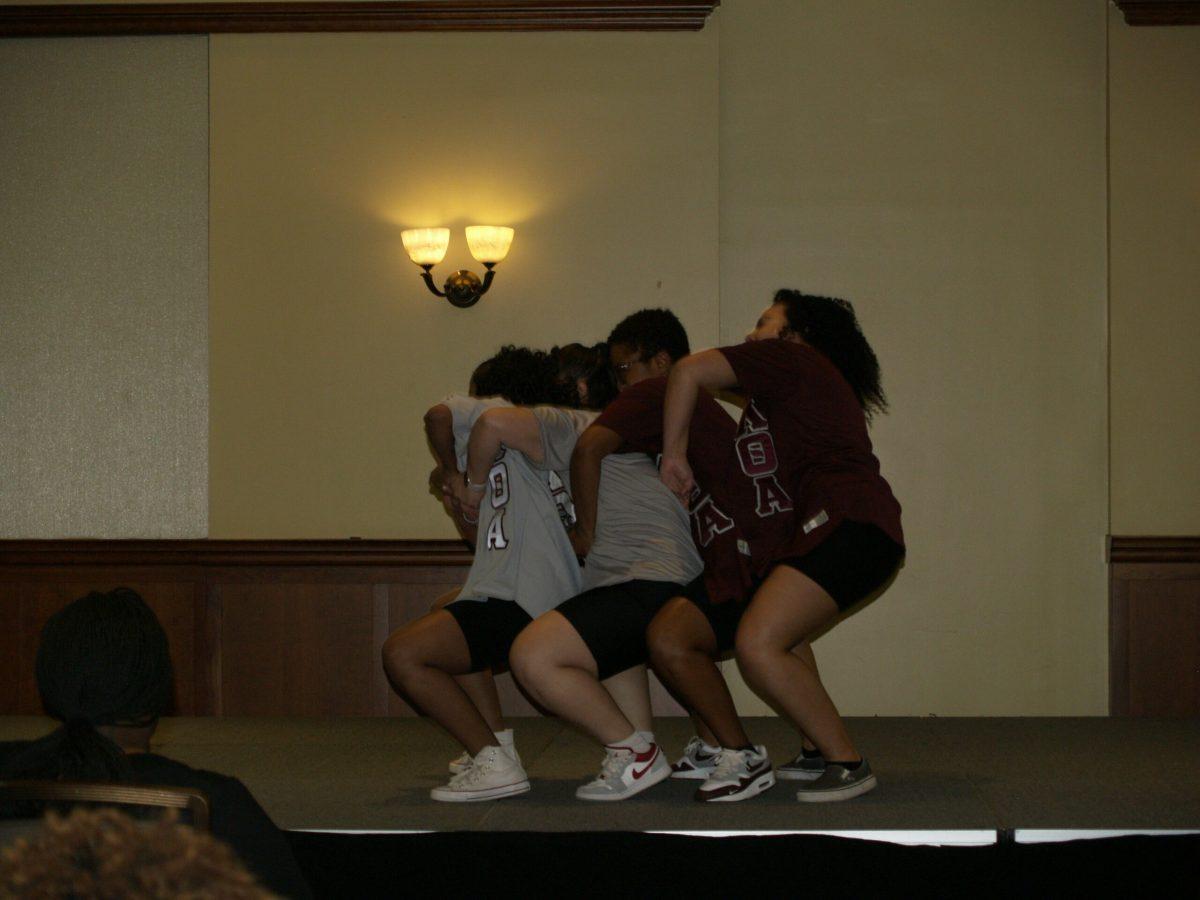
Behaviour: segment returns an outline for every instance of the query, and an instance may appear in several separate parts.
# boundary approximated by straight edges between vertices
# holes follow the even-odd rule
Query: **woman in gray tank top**
[[[507,669],[507,649],[518,632],[533,618],[578,591],[579,569],[563,526],[573,523],[568,467],[575,440],[595,414],[554,407],[517,408],[505,400],[451,397],[434,407],[426,418],[450,508],[475,529],[475,559],[464,588],[442,598],[431,613],[399,629],[384,645],[384,664],[395,689],[414,706],[432,717],[463,745],[467,753],[451,764],[454,779],[431,793],[434,799],[452,801],[494,799],[530,789],[502,716],[491,673]],[[553,370],[540,396],[509,390],[510,399],[603,404],[611,392],[605,349],[572,345],[544,358],[562,363]],[[644,671],[637,686],[646,695]],[[649,700],[639,703],[649,718]]]

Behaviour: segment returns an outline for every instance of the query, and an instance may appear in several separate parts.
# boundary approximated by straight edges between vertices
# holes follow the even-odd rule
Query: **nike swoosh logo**
[[[656,747],[656,752],[642,770],[639,771],[635,769],[632,773],[634,780],[638,780],[642,777],[652,768],[653,764],[661,751]]]

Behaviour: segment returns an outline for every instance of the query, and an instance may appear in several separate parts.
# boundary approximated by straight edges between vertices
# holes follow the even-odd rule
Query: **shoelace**
[[[612,778],[619,778],[632,755],[629,751],[606,751],[605,757],[602,762],[600,775],[598,780],[606,781]]]
[[[474,768],[473,761],[467,763],[465,768],[457,774],[452,775],[449,781],[449,786],[455,786],[464,782],[464,781]]]
[[[745,765],[746,752],[737,750],[721,749],[717,755],[713,778],[726,778],[733,775],[737,769]]]
[[[495,754],[487,756],[482,762],[473,761],[465,771],[452,779],[452,782],[468,786],[476,783],[492,771],[495,764]]]

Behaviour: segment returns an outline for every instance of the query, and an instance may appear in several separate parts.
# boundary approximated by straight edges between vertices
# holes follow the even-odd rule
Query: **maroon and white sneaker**
[[[713,771],[716,765],[716,759],[721,748],[708,746],[699,736],[693,736],[686,745],[682,756],[677,762],[673,764],[671,778],[675,779],[706,780]]]
[[[651,743],[648,750],[638,753],[627,747],[607,747],[600,773],[596,779],[578,788],[575,795],[579,799],[597,801],[617,801],[627,799],[668,778],[671,773],[671,768],[657,743]]]
[[[713,771],[695,793],[695,799],[705,802],[733,802],[751,798],[767,790],[775,784],[775,775],[770,761],[763,746],[759,745],[752,751],[721,748]]]

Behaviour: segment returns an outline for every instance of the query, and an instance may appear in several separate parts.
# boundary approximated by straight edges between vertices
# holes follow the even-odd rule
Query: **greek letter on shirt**
[[[577,522],[572,499],[561,477],[553,469],[547,473],[547,481],[561,521],[565,528],[569,530]]]
[[[689,515],[694,540],[698,547],[707,547],[716,535],[722,534],[734,527],[734,521],[718,507],[709,494],[703,493],[698,485],[694,483],[689,499]],[[662,454],[658,453],[655,459],[656,466],[661,469]]]
[[[510,497],[509,488],[509,476],[506,464],[503,460],[504,452],[503,449],[489,471],[488,480],[491,491],[491,506],[496,511],[487,530],[486,543],[487,550],[505,550],[510,542],[504,532],[504,523],[505,507]]]
[[[777,479],[778,459],[767,419],[752,401],[745,409],[742,425],[735,442],[736,454],[743,473],[752,479],[756,490],[756,513],[761,519],[793,508],[792,500]]]

